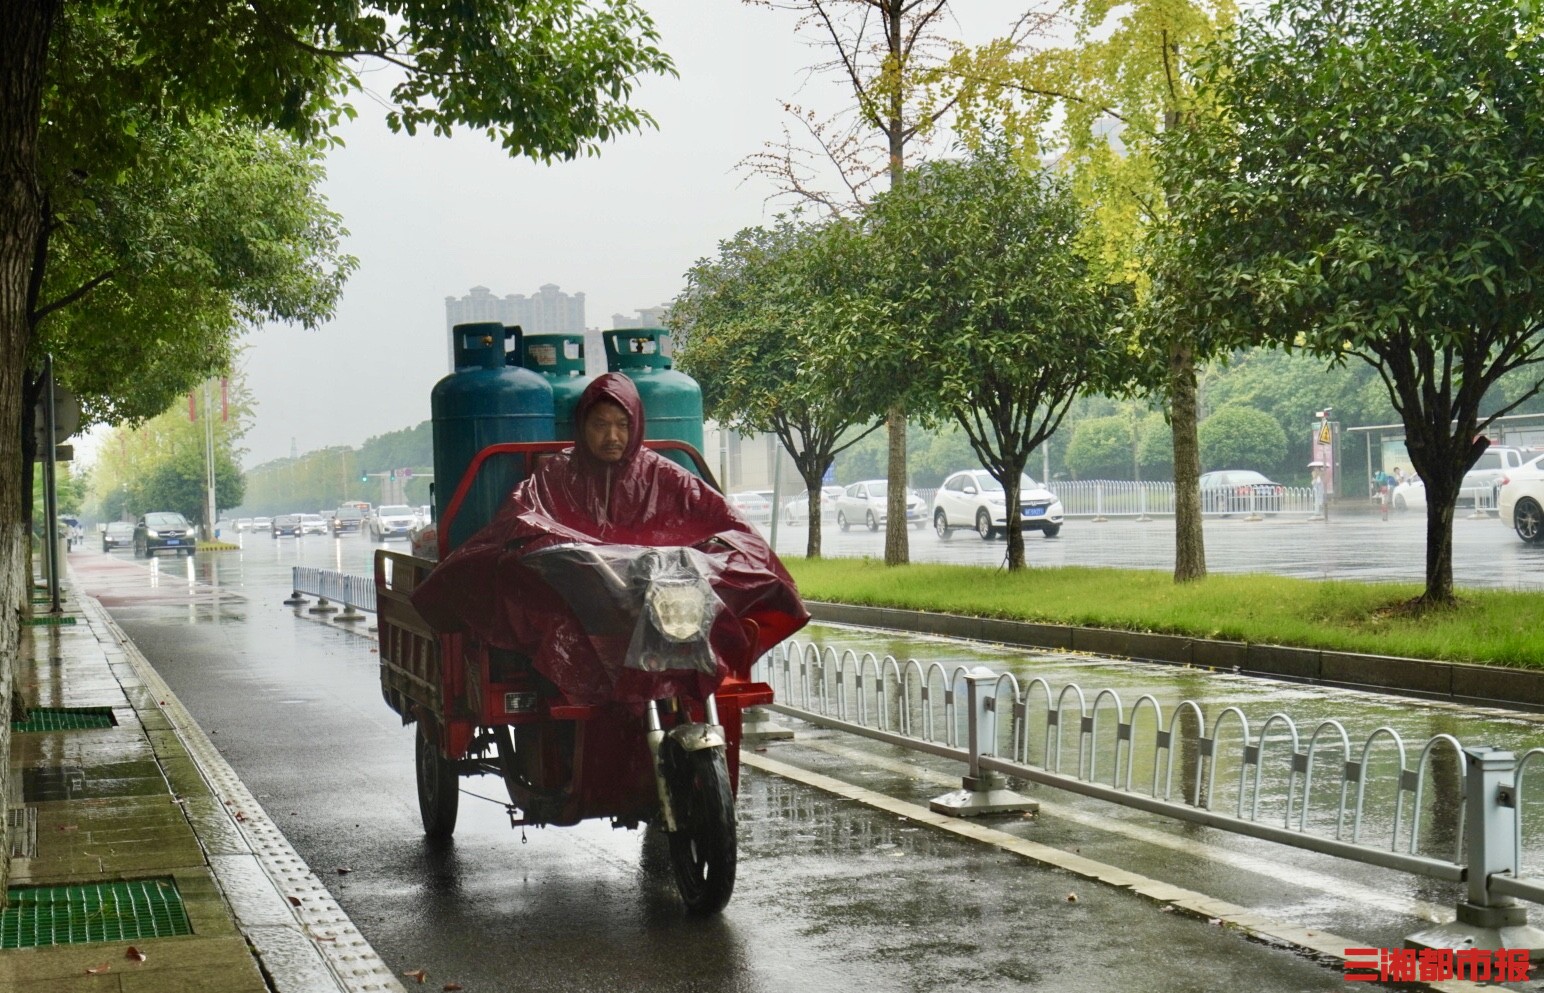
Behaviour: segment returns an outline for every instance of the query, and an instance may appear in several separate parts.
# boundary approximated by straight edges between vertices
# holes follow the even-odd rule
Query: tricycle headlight
[[[646,606],[655,627],[669,640],[679,642],[692,640],[700,636],[706,608],[702,587],[694,580],[674,581],[656,579],[650,586],[646,595]]]

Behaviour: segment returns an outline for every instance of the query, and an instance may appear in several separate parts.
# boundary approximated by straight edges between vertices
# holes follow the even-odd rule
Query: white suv
[[[410,531],[417,525],[417,516],[412,507],[404,505],[388,505],[377,508],[368,519],[368,527],[372,541],[381,542],[394,537],[408,539]]]
[[[932,516],[935,529],[940,538],[948,538],[954,529],[971,528],[987,541],[1006,531],[1008,523],[1005,488],[985,470],[970,470],[955,473],[947,478],[934,497]],[[1023,531],[1040,530],[1048,539],[1057,536],[1065,519],[1063,505],[1054,495],[1026,475],[1020,475],[1019,516]]]

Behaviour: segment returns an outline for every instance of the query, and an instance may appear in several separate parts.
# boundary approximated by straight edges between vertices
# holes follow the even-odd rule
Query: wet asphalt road
[[[282,606],[292,564],[308,564],[365,574],[371,547],[364,539],[256,539],[243,552],[147,562],[86,552],[71,557],[77,576],[103,602],[177,693],[294,846],[394,970],[427,969],[432,982],[458,981],[468,990],[832,990],[1079,989],[1272,990],[1344,989],[1340,972],[1195,920],[1161,912],[1154,904],[761,772],[746,770],[740,800],[742,863],[735,899],[721,919],[696,921],[681,914],[660,846],[644,834],[595,825],[521,833],[509,827],[501,805],[464,796],[456,843],[440,851],[423,843],[412,779],[412,735],[382,703],[369,637]],[[958,769],[899,775],[896,756],[803,728],[797,746],[771,745],[769,754],[920,801],[941,791]],[[1101,848],[1113,864],[1144,863],[1152,875],[1199,888],[1220,871],[1203,848],[1159,848],[1155,856],[1119,832]],[[1314,920],[1340,920],[1361,941],[1391,941],[1420,922],[1399,909],[1364,913],[1333,892],[1312,891],[1289,900]],[[1102,811],[1021,826],[1049,844],[1099,846],[1088,824],[1133,818]],[[1277,890],[1271,875],[1289,870],[1270,860],[1228,873],[1230,896]],[[467,788],[497,798],[497,782],[469,779]]]
[[[1208,517],[1204,523],[1208,570],[1221,573],[1260,572],[1314,579],[1325,578],[1424,584],[1425,522],[1424,513],[1394,513],[1385,521],[1375,514],[1341,512],[1326,521],[1312,521],[1300,515],[1281,515],[1251,522],[1241,517]],[[1174,560],[1174,519],[1159,517],[1147,522],[1118,517],[1098,524],[1086,518],[1069,519],[1055,540],[1029,534],[1025,539],[1025,560],[1030,567],[1101,566],[1172,571]],[[1454,575],[1457,586],[1544,590],[1544,545],[1527,545],[1494,517],[1476,519],[1461,510],[1454,524]],[[910,560],[999,566],[1005,563],[1006,543],[1002,538],[984,541],[970,532],[956,532],[944,541],[929,528],[909,531]],[[884,557],[884,533],[858,528],[845,532],[828,522],[822,532],[822,554],[828,557]],[[803,556],[807,544],[806,524],[779,524],[776,545],[779,554]]]

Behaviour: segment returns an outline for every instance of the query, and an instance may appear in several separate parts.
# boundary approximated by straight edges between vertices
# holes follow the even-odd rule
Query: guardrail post
[[[996,696],[987,694],[988,687],[995,691],[998,675],[986,667],[978,666],[961,676],[955,687],[956,707],[961,696],[959,682],[965,683],[969,761],[968,773],[963,779],[963,788],[930,800],[930,809],[938,813],[962,817],[1001,813],[1038,811],[1038,803],[1005,788],[1002,775],[981,770],[980,759],[983,754],[995,755],[997,738]]]
[[[742,712],[742,727],[741,740],[757,742],[776,740],[792,740],[795,736],[794,731],[775,722],[767,709],[760,706],[748,708]]]
[[[1138,515],[1136,519],[1139,522],[1149,522],[1153,519],[1147,514],[1147,503],[1146,499],[1147,491],[1147,485],[1140,481],[1137,483],[1138,501]]]
[[[1526,908],[1515,899],[1491,893],[1489,882],[1494,875],[1516,875],[1519,844],[1512,808],[1516,800],[1513,788],[1516,761],[1514,753],[1483,746],[1466,748],[1464,847],[1466,867],[1466,899],[1457,903],[1455,921],[1405,937],[1406,948],[1456,949],[1529,949],[1530,960],[1544,956],[1544,931],[1527,924]]]
[[[291,596],[283,601],[286,605],[298,606],[308,602],[302,594],[301,588],[302,584],[300,574],[300,567],[292,567],[292,591]]]

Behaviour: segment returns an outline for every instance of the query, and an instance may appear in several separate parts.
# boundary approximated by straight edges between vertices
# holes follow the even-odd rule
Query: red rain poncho
[[[529,655],[536,669],[575,702],[640,701],[684,693],[697,696],[714,690],[731,668],[742,678],[749,663],[806,624],[809,618],[793,581],[766,542],[710,485],[642,444],[645,426],[641,399],[633,382],[623,374],[609,373],[594,380],[582,394],[575,411],[576,445],[542,462],[531,476],[519,483],[494,520],[446,557],[411,597],[419,612],[439,631],[466,631],[489,646]],[[696,547],[713,561],[712,589],[725,605],[708,633],[718,671],[712,675],[684,669],[650,673],[623,665],[628,640],[589,635],[565,601],[522,560],[534,551],[566,543]],[[582,442],[585,416],[602,399],[616,403],[630,415],[630,437],[620,461],[608,464],[593,457]],[[756,637],[753,645],[741,620],[756,622]]]

